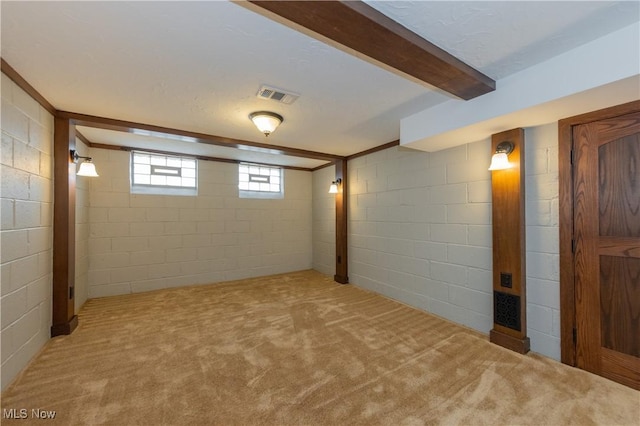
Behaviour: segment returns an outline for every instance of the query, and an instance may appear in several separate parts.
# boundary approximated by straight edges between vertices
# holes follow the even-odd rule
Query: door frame
[[[559,208],[560,295],[561,343],[561,362],[576,367],[576,336],[575,332],[576,316],[575,285],[574,257],[573,248],[573,207],[574,203],[572,154],[573,138],[573,127],[576,126],[640,111],[640,100],[623,104],[559,120],[558,125]]]

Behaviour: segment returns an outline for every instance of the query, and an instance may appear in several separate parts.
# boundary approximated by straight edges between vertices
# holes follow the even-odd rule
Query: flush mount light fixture
[[[272,112],[266,111],[258,111],[250,114],[249,117],[259,130],[267,137],[283,122],[283,117],[280,115]]]
[[[495,152],[492,158],[490,166],[488,170],[492,171],[497,170],[502,170],[507,169],[513,166],[509,163],[508,156],[514,149],[514,144],[509,141],[503,141],[497,145]]]
[[[91,157],[80,156],[75,150],[71,150],[70,152],[73,162],[77,164],[80,162],[80,167],[76,173],[77,176],[100,177],[98,176],[95,166],[92,161]]]
[[[335,194],[338,193],[338,186],[341,185],[342,180],[343,179],[339,178],[335,181],[333,181],[328,192],[331,194]]]

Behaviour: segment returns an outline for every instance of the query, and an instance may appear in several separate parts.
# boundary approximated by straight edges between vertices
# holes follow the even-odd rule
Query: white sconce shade
[[[328,193],[333,194],[337,194],[338,192],[338,187],[341,183],[342,180],[340,178],[335,181],[334,180],[330,186]]]
[[[94,164],[92,162],[92,157],[80,156],[75,150],[71,150],[70,153],[72,161],[76,164],[80,162],[80,166],[76,174],[78,176],[99,177]]]
[[[264,111],[260,111],[249,114],[249,117],[258,129],[268,137],[271,133],[275,131],[278,126],[283,122],[283,117],[280,115],[272,112]]]
[[[79,176],[100,177],[98,176],[95,166],[91,161],[92,160],[86,160],[85,162],[81,163],[79,169],[75,175]]]
[[[490,171],[507,169],[511,167],[510,163],[509,163],[507,154],[503,153],[497,153],[492,156],[492,160],[489,169]]]
[[[514,147],[513,143],[507,141],[499,143],[496,149],[495,153],[492,157],[490,166],[488,170],[492,171],[497,170],[502,170],[511,168],[512,166],[509,162],[508,155],[513,151]]]

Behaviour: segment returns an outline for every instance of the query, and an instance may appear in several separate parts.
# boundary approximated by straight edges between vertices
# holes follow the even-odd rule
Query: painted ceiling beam
[[[258,6],[251,9],[306,33],[310,32],[323,41],[336,42],[339,46],[346,47],[347,52],[359,57],[364,56],[383,68],[398,72],[404,76],[435,87],[465,100],[472,99],[495,90],[495,81],[368,5],[361,1],[279,1],[247,0],[250,4]]]

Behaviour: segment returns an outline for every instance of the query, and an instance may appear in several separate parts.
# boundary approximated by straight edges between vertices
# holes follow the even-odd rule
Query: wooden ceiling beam
[[[267,153],[329,161],[341,160],[342,156],[294,148],[242,140],[164,127],[95,116],[64,111],[58,111],[57,116],[71,120],[74,125],[152,136],[163,137],[169,139],[186,141],[239,149],[258,151]]]
[[[268,11],[267,16],[282,18],[315,34],[326,38],[347,48],[347,52],[372,59],[380,65],[398,71],[404,75],[436,87],[460,98],[468,100],[495,90],[495,81],[368,5],[361,1],[291,1],[247,0],[256,7],[251,9],[260,12]]]

